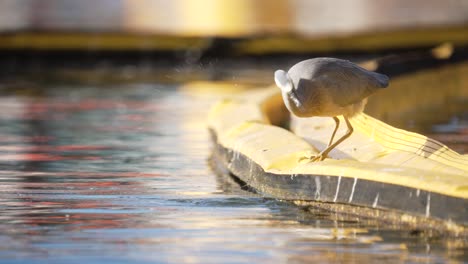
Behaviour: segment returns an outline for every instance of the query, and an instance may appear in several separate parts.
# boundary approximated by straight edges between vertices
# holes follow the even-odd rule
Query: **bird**
[[[335,128],[329,140],[327,147],[316,155],[308,158],[312,161],[321,161],[327,158],[330,151],[345,140],[352,134],[354,130],[349,120],[353,116],[363,111],[367,101],[367,97],[382,88],[386,88],[389,84],[389,77],[383,74],[367,70],[350,61],[336,58],[319,57],[301,61],[290,68],[287,72],[283,70],[276,70],[274,74],[275,83],[281,90],[282,98],[287,109],[296,116],[304,118],[316,116],[325,117],[332,117],[335,122]],[[338,116],[344,116],[344,120],[347,126],[347,132],[334,143],[333,140],[339,126],[340,120]]]

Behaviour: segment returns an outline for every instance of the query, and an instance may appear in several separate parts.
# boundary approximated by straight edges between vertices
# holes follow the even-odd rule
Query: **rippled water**
[[[288,203],[267,199],[243,190],[228,176],[216,175],[208,165],[211,143],[204,121],[209,107],[216,97],[181,91],[177,86],[141,84],[99,87],[60,84],[43,86],[38,93],[25,95],[3,94],[0,99],[0,262],[5,263],[247,263],[283,263],[336,262],[363,263],[373,261],[381,263],[466,261],[466,240],[434,238],[388,227],[372,222],[358,222],[321,211],[310,213]]]

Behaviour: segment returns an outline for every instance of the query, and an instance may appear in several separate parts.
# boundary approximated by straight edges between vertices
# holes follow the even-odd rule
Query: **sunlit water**
[[[433,238],[368,222],[344,221],[335,215],[319,211],[311,213],[285,202],[271,200],[243,190],[227,176],[216,176],[208,164],[212,144],[204,122],[207,113],[216,96],[204,96],[179,90],[177,86],[166,86],[149,84],[96,87],[81,85],[51,85],[42,89],[35,95],[1,95],[0,103],[0,263],[280,263],[377,262],[381,263],[466,261],[466,241],[461,239]]]

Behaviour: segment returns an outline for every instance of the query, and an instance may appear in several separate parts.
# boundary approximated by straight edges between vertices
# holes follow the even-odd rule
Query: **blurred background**
[[[267,54],[350,51],[372,52],[380,50],[427,47],[446,42],[456,44],[466,44],[468,40],[467,27],[468,2],[461,0],[433,1],[416,0],[412,1],[392,0],[382,3],[369,0],[344,1],[340,0],[323,1],[307,0],[145,0],[138,1],[122,0],[83,1],[63,0],[2,0],[0,4],[0,46],[1,50],[82,51],[193,51],[202,53],[216,51],[226,55],[262,55]]]
[[[349,50],[360,50],[434,45],[442,41],[452,41],[456,43],[467,43],[466,29],[468,2],[461,0],[438,1],[434,0],[416,0],[410,1],[392,0],[382,3],[369,0],[344,1],[340,0],[323,1],[313,0],[145,0],[138,1],[124,0],[81,1],[65,0],[5,0],[0,3],[0,30],[4,33],[15,33],[15,36],[5,35],[0,46],[4,48],[66,49],[80,48],[85,49],[137,49],[141,50],[191,48],[208,49],[210,42],[198,42],[199,46],[184,44],[183,40],[187,38],[224,38],[232,40],[277,38],[276,41],[284,40],[285,44],[273,42],[260,49],[251,43],[236,47],[247,53],[318,51],[342,49]],[[300,51],[287,44],[294,39],[328,41],[327,45],[303,47]],[[179,43],[160,43],[154,36],[178,37]],[[362,38],[358,45],[355,41],[347,42],[352,37]]]

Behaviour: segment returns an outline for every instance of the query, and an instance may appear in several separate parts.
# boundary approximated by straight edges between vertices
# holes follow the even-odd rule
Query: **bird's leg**
[[[335,127],[329,141],[326,149],[321,152],[317,155],[310,158],[312,162],[313,161],[319,161],[323,160],[328,157],[322,153],[326,150],[332,145],[334,137],[339,127],[340,121],[338,117],[336,116],[335,116],[331,118],[333,118],[335,122]]]
[[[345,135],[344,135],[334,143],[333,144],[328,146],[325,150],[321,151],[318,155],[312,158],[312,161],[321,161],[327,158],[329,152],[335,148],[338,145],[350,136],[353,132],[354,131],[352,126],[347,117],[344,117],[344,119],[347,125],[348,130],[347,131]],[[336,132],[335,130],[334,134]],[[332,136],[333,137],[334,133]]]
[[[338,129],[340,121],[338,117],[334,116],[335,117],[331,117],[334,119],[335,123],[335,127],[331,137],[327,146],[328,147],[332,144],[334,137]]]

